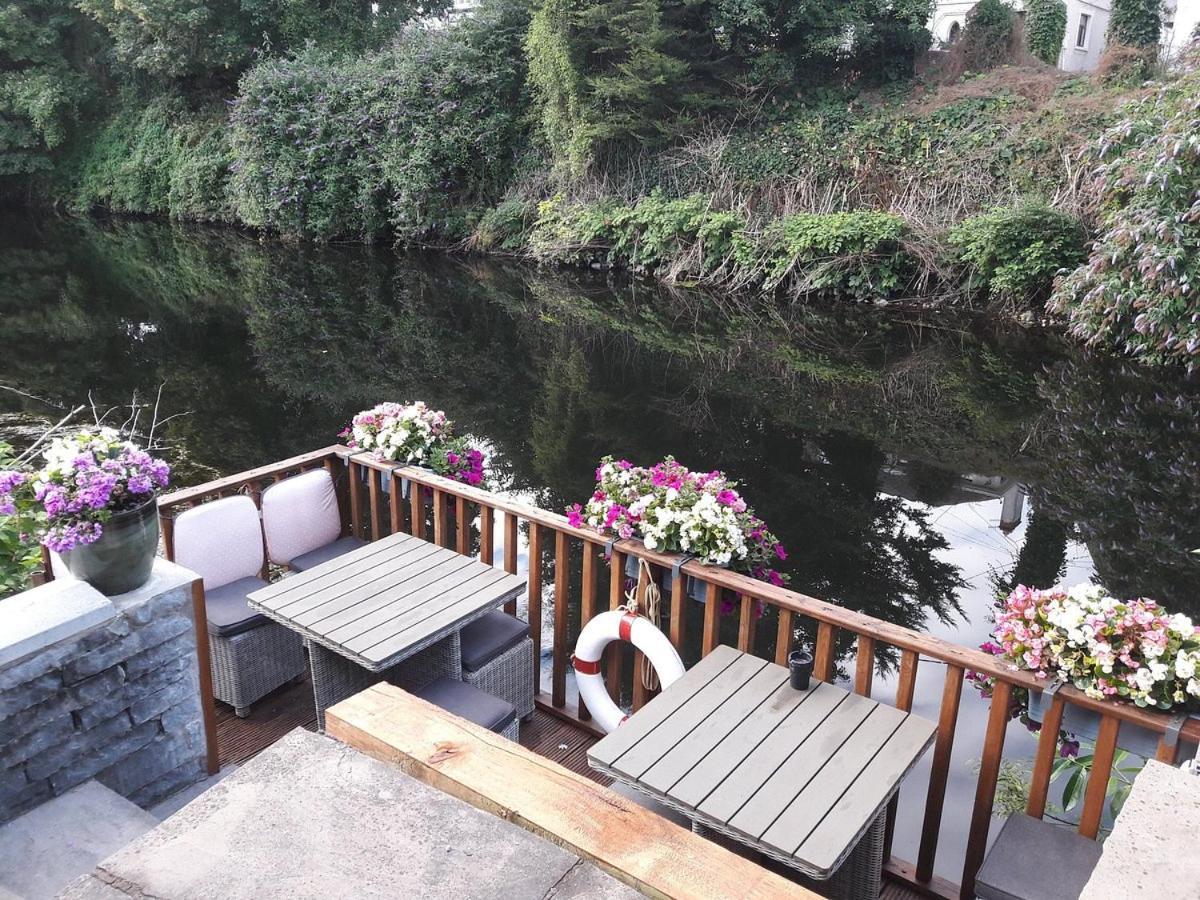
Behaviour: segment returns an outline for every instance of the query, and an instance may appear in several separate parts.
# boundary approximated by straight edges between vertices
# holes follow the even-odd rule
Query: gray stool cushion
[[[1083,837],[1070,828],[1053,824],[1022,814],[1015,814],[1008,818],[991,848],[976,877],[976,895],[985,900],[1077,900],[1101,856],[1102,848],[1099,842]]]
[[[468,624],[461,631],[461,649],[463,670],[470,672],[477,671],[522,641],[528,634],[529,627],[526,623],[499,610],[495,610]]]
[[[289,562],[289,568],[294,571],[304,571],[361,547],[366,546],[367,542],[354,536],[346,536],[326,545],[296,557]]]
[[[516,719],[516,711],[512,704],[484,692],[464,682],[445,677],[441,677],[415,692],[415,695],[469,721],[493,731],[501,732]]]
[[[268,586],[268,582],[256,577],[246,577],[214,589],[204,591],[208,633],[227,638],[267,623],[269,619],[251,609],[247,604],[246,597],[249,593]]]

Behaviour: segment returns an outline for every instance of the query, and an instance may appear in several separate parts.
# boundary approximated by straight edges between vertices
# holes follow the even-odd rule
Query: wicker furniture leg
[[[827,896],[844,900],[877,900],[882,890],[882,872],[885,835],[886,810],[872,823],[842,866],[825,882],[807,879],[806,883]]]
[[[210,655],[214,697],[234,707],[238,717],[246,717],[252,703],[304,673],[305,663],[302,640],[298,634],[276,623],[266,623],[230,637],[209,634]]]
[[[505,700],[514,706],[521,721],[528,721],[534,713],[535,697],[533,666],[534,645],[530,638],[526,638],[518,644],[474,672],[464,671],[461,679],[491,695]]]
[[[313,641],[309,643],[311,669],[318,728],[323,732],[326,709],[382,680],[386,680],[408,690],[415,690],[440,677],[448,677],[461,680],[461,650],[458,632],[454,632],[383,672],[373,672]]]

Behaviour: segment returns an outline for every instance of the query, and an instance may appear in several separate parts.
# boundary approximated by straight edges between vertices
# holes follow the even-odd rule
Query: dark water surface
[[[948,313],[894,314],[873,308],[754,317],[715,307],[703,297],[445,256],[400,256],[382,248],[285,246],[230,232],[141,223],[98,224],[4,212],[0,233],[0,382],[61,405],[83,401],[89,388],[100,404],[118,404],[165,383],[162,415],[187,412],[165,424],[181,481],[198,482],[330,443],[352,413],[382,400],[424,398],[485,443],[501,489],[556,510],[589,494],[597,457],[609,453],[646,463],[672,453],[691,467],[725,469],[790,550],[787,567],[798,590],[901,624],[972,645],[986,638],[996,590],[1019,581],[1038,585],[1098,578],[1116,593],[1149,595],[1174,610],[1200,615],[1200,559],[1187,552],[1200,546],[1200,386],[1175,373],[1151,373],[1076,352],[1050,336],[999,330]],[[957,880],[987,705],[964,694],[941,849],[945,874]],[[914,859],[926,775],[922,769],[906,781],[896,853]],[[11,432],[56,411],[42,402],[0,391],[0,425]],[[916,711],[935,719],[944,671],[930,662],[920,666]],[[1014,725],[1008,754],[1027,755],[1033,743]],[[894,684],[884,675],[877,694],[889,697]],[[763,622],[762,640],[773,641],[774,622]]]

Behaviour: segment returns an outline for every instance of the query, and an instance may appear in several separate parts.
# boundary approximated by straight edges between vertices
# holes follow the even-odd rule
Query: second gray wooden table
[[[845,893],[856,896],[878,895],[885,809],[903,777],[932,743],[937,728],[932,722],[814,679],[808,691],[792,690],[787,669],[721,645],[588,752],[589,765],[684,813],[696,824],[719,832],[821,881],[833,877],[861,843]]]
[[[414,689],[442,675],[461,679],[461,655],[458,634],[462,626],[513,599],[525,590],[525,580],[466,556],[406,534],[394,534],[249,594],[249,606],[308,640],[319,724],[323,727],[323,709],[385,677]]]

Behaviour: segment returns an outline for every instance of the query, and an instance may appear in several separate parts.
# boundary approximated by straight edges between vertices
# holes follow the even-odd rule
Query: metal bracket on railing
[[[1045,697],[1052,699],[1064,685],[1065,681],[1061,679],[1056,679],[1048,685],[1043,692]]]
[[[619,538],[613,537],[606,542],[604,552],[604,557],[606,561],[611,560],[615,544]]]
[[[1163,741],[1169,748],[1175,748],[1178,744],[1181,734],[1182,728],[1187,721],[1195,716],[1184,713],[1179,713],[1171,717],[1163,735]]]
[[[672,567],[672,576],[673,582],[680,577],[682,565],[689,561],[696,559],[695,555],[689,554],[684,554],[676,560]]]

